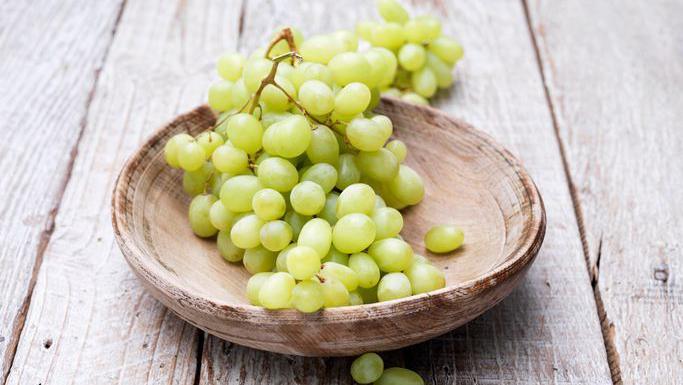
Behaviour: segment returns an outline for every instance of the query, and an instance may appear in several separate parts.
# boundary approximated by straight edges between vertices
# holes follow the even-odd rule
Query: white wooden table
[[[431,384],[683,384],[683,291],[677,277],[683,263],[683,7],[681,0],[637,1],[537,0],[435,1],[413,1],[413,8],[441,16],[446,32],[458,37],[466,48],[466,57],[457,70],[458,84],[435,101],[436,106],[485,130],[522,158],[546,199],[548,230],[543,250],[521,287],[500,305],[464,327],[427,343],[385,354],[388,364],[401,364],[418,371]],[[296,24],[307,34],[355,25],[356,20],[376,17],[371,1],[351,0],[100,0],[0,0],[0,363],[0,384],[349,384],[348,359],[310,359],[259,352],[210,337],[177,318],[144,291],[123,260],[112,236],[109,207],[112,184],[123,162],[157,126],[203,101],[216,56],[227,50],[251,50],[266,40],[265,34],[281,24]]]

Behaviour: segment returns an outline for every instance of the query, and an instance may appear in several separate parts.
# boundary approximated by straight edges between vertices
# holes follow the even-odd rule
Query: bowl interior
[[[534,187],[511,155],[496,145],[486,136],[466,125],[437,112],[392,101],[383,101],[378,112],[389,115],[394,123],[395,136],[407,144],[409,152],[406,162],[422,175],[426,190],[426,197],[419,205],[403,210],[405,224],[402,234],[418,253],[425,255],[436,265],[444,269],[449,288],[484,276],[503,263],[528,240],[529,232],[539,230],[531,224],[533,206],[538,204]],[[214,239],[201,239],[193,235],[187,220],[189,200],[182,188],[182,173],[165,165],[162,152],[165,141],[178,132],[188,131],[195,134],[209,128],[215,119],[208,108],[203,107],[177,119],[150,140],[130,167],[136,168],[130,175],[126,197],[132,209],[125,215],[131,229],[132,242],[147,259],[144,263],[165,274],[172,283],[214,303],[233,304],[248,304],[244,292],[249,275],[241,264],[226,263],[217,252]],[[424,248],[423,235],[433,225],[446,223],[456,224],[464,229],[466,236],[465,246],[455,252],[438,255],[429,252]]]

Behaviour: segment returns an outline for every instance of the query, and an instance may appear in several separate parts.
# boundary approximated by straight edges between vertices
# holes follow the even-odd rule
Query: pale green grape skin
[[[168,140],[164,148],[164,154],[166,162],[173,168],[179,168],[180,166],[178,159],[178,153],[180,148],[184,145],[193,141],[193,137],[184,133],[179,134],[175,134],[172,138]]]
[[[376,226],[376,239],[379,240],[393,237],[399,234],[403,227],[403,219],[401,213],[396,209],[388,207],[375,209],[372,214],[371,218]]]
[[[426,98],[430,97],[434,95],[438,87],[437,79],[433,71],[429,67],[425,67],[412,73],[411,80],[413,90],[418,94]]]
[[[286,203],[284,197],[277,190],[266,188],[255,193],[252,199],[252,206],[255,214],[264,221],[269,221],[281,218],[285,214],[286,208]]]
[[[299,235],[303,227],[312,217],[300,214],[293,210],[286,212],[284,219],[288,223],[289,223],[292,228],[293,232],[293,240],[298,240]]]
[[[191,141],[179,147],[178,152],[178,162],[181,168],[187,171],[193,171],[197,170],[201,168],[207,158],[206,154],[203,148],[200,144],[195,141]]]
[[[305,40],[301,45],[299,49],[299,53],[303,57],[305,61],[317,63],[326,64],[337,54],[343,51],[344,48],[341,42],[337,39],[330,35],[317,35]]]
[[[440,289],[445,287],[445,276],[443,271],[433,265],[424,263],[413,263],[404,273],[408,278],[411,284],[413,294],[418,294]]]
[[[408,21],[410,17],[408,13],[398,1],[394,0],[377,0],[376,2],[378,10],[382,18],[388,22],[393,22],[403,24]]]
[[[383,198],[379,195],[376,195],[374,208],[375,210],[380,208],[387,207],[385,202]]]
[[[380,281],[380,272],[379,268],[372,257],[365,253],[357,253],[350,256],[348,260],[348,265],[352,270],[356,272],[358,279],[358,285],[362,288],[372,288]]]
[[[356,28],[355,30],[357,35],[361,38],[367,41],[370,41],[372,37],[372,31],[378,23],[370,21],[361,21],[356,24]]]
[[[348,265],[349,261],[349,255],[341,252],[332,246],[330,250],[326,256],[320,261],[323,263],[330,262],[334,262],[343,265]]]
[[[265,130],[266,129],[275,123],[286,118],[293,116],[294,115],[290,112],[265,111],[264,112],[261,118],[261,123]],[[264,134],[265,136],[265,131]]]
[[[393,272],[383,276],[380,280],[377,287],[377,294],[379,302],[388,301],[407,297],[413,294],[410,282],[404,273],[397,272]]]
[[[417,44],[421,44],[428,41],[429,35],[429,29],[425,22],[417,18],[410,20],[404,24],[404,31],[405,37],[408,42]]]
[[[424,42],[428,43],[433,41],[441,35],[442,28],[441,23],[437,18],[428,15],[424,15],[413,18],[420,23],[425,31],[425,35]]]
[[[401,100],[414,104],[419,105],[429,105],[429,104],[428,100],[424,98],[424,97],[413,92],[406,92],[401,96]]]
[[[360,213],[370,215],[374,209],[376,195],[373,189],[369,185],[362,183],[355,183],[345,188],[341,193],[337,201],[336,212],[337,217],[341,218],[348,214],[355,213]]]
[[[424,184],[419,174],[407,165],[400,165],[398,174],[388,185],[388,187],[393,196],[402,202],[409,205],[414,205],[420,202],[424,196]]]
[[[386,144],[385,148],[393,153],[399,163],[402,163],[405,159],[407,155],[407,147],[403,141],[396,139],[391,141]]]
[[[336,204],[339,194],[335,193],[336,192],[332,192],[327,195],[325,205],[322,211],[316,215],[319,217],[327,221],[331,225],[335,225],[338,219],[336,215]]]
[[[328,67],[332,73],[334,81],[338,85],[343,87],[351,83],[357,82],[367,84],[369,80],[371,72],[371,66],[362,54],[355,52],[343,52],[333,57],[328,64]]]
[[[431,69],[434,74],[439,88],[447,88],[453,84],[453,76],[451,71],[451,67],[440,59],[435,55],[430,52],[427,55],[427,66]]]
[[[314,280],[308,280],[300,281],[292,290],[291,301],[291,305],[298,310],[305,313],[312,313],[320,310],[323,306],[325,301],[321,284]]]
[[[305,82],[311,80],[317,80],[323,82],[329,87],[333,87],[333,81],[332,74],[328,67],[319,63],[303,62],[296,67],[290,75],[290,79],[297,89],[300,89]]]
[[[238,247],[245,249],[255,248],[260,245],[260,230],[265,222],[253,214],[249,214],[235,221],[230,231],[231,235],[231,241]]]
[[[259,293],[261,288],[268,278],[269,278],[275,273],[269,272],[263,272],[255,274],[248,280],[246,288],[247,297],[252,305],[261,306],[259,299]]]
[[[332,165],[325,163],[318,163],[311,166],[305,171],[301,177],[301,181],[311,181],[316,183],[321,186],[323,190],[326,194],[332,191],[337,182],[337,170]]]
[[[367,304],[374,303],[378,302],[377,295],[377,286],[376,286],[369,288],[363,288],[359,286],[359,288],[355,291],[357,292],[361,295],[364,304]]]
[[[326,163],[334,165],[338,165],[339,151],[339,146],[336,137],[331,129],[322,125],[318,125],[312,132],[311,141],[306,151],[306,154],[309,160],[313,163]]]
[[[232,88],[232,105],[236,108],[240,108],[244,107],[249,100],[250,94],[245,85],[244,80],[240,78],[234,84]]]
[[[258,177],[251,175],[239,175],[231,178],[226,181],[221,188],[220,193],[220,198],[226,208],[231,211],[236,213],[252,211],[252,201],[253,197],[259,190],[263,189],[263,185],[259,181]]]
[[[212,177],[211,176],[209,180],[210,190],[216,197],[220,198],[220,191],[223,185],[228,179],[232,177],[232,174],[222,173],[217,173],[219,174],[214,173]]]
[[[270,276],[263,284],[259,292],[259,301],[264,308],[271,309],[280,309],[289,307],[292,291],[296,284],[295,280],[290,274],[283,272],[277,272]]]
[[[262,272],[267,272],[272,271],[275,265],[276,253],[266,249],[262,246],[258,246],[256,247],[246,249],[243,256],[243,265],[248,272],[253,275]]]
[[[229,230],[231,226],[235,216],[236,215],[226,208],[220,200],[216,200],[212,205],[209,211],[209,219],[212,225],[220,231],[224,231]]]
[[[366,110],[371,100],[371,92],[368,86],[359,82],[352,82],[340,89],[335,97],[335,104],[334,111],[335,113],[347,116],[354,116]]]
[[[323,208],[325,204],[326,198],[324,190],[316,183],[308,181],[303,181],[296,185],[292,190],[290,194],[290,201],[294,210],[298,213],[303,215],[310,216],[319,213]]]
[[[361,174],[359,169],[355,161],[355,157],[351,154],[341,154],[339,157],[339,162],[337,168],[338,177],[336,185],[338,189],[342,190],[353,184],[358,182],[360,180]]]
[[[213,163],[218,171],[236,174],[240,173],[249,168],[249,163],[248,154],[243,150],[235,147],[230,144],[223,144],[215,149],[211,157]]]
[[[404,32],[402,27],[399,23],[388,22],[386,23],[379,24],[372,30],[372,38],[371,42],[373,45],[393,50],[400,48],[404,44],[405,40]]]
[[[357,51],[358,47],[358,38],[355,33],[347,30],[340,30],[333,33],[332,36],[338,40],[341,44],[343,48],[343,51],[348,52],[353,52]]]
[[[463,57],[464,53],[463,47],[455,40],[449,37],[442,36],[429,43],[428,50],[434,54],[446,63],[452,66],[454,64]]]
[[[359,279],[357,273],[351,269],[347,266],[333,262],[327,262],[322,265],[319,275],[326,279],[334,278],[340,281],[346,288],[349,292],[355,290],[358,286]]]
[[[379,379],[384,371],[384,363],[381,357],[375,353],[365,353],[354,360],[351,365],[350,372],[353,380],[360,384],[369,384]]]
[[[244,83],[248,91],[252,93],[255,92],[260,85],[262,80],[268,75],[274,62],[264,58],[256,58],[254,59],[250,59],[246,61],[243,72],[243,77]]]
[[[426,234],[424,239],[426,248],[431,251],[437,253],[445,253],[458,249],[464,242],[464,232],[456,226],[450,225],[438,225],[432,227]]]
[[[212,205],[217,199],[213,194],[202,194],[193,198],[189,208],[189,219],[192,230],[198,237],[209,237],[214,235],[219,231],[211,223],[209,219],[209,213]]]
[[[398,62],[400,63],[401,67],[409,71],[416,71],[420,69],[425,65],[426,61],[426,51],[422,45],[411,43],[409,43],[402,46],[398,53]]]
[[[381,271],[390,273],[402,271],[406,269],[412,264],[413,252],[411,246],[404,241],[396,238],[386,238],[388,239],[379,240],[373,243],[369,248],[368,253],[375,261]]]
[[[330,113],[334,108],[334,94],[331,88],[323,82],[318,80],[309,80],[304,82],[299,89],[299,100],[303,107],[310,113],[314,115],[324,115]]]
[[[332,242],[332,228],[328,222],[321,218],[313,218],[304,224],[300,232],[296,243],[301,246],[307,246],[316,251],[319,260],[326,256],[330,249]]]
[[[317,252],[312,248],[307,246],[303,246],[299,244],[299,245],[293,248],[287,253],[286,262],[288,272],[297,280],[304,280],[312,278],[315,274],[319,272],[321,268],[320,258]]]
[[[361,118],[356,118],[349,123],[346,129],[346,136],[351,144],[356,148],[362,151],[378,151],[385,143],[392,133],[386,130],[386,126],[377,122],[373,119]]]
[[[332,241],[335,248],[344,253],[357,253],[367,248],[374,241],[376,231],[374,222],[365,214],[358,213],[346,214],[338,220],[332,232]]]
[[[217,248],[219,252],[224,259],[229,262],[238,262],[242,260],[244,253],[244,249],[239,248],[233,244],[230,238],[230,232],[225,230],[218,231],[217,242]]]
[[[287,160],[277,157],[271,157],[262,161],[258,166],[257,171],[258,179],[262,185],[280,192],[287,192],[292,190],[298,181],[298,174],[295,166]]]
[[[333,277],[323,278],[321,282],[321,286],[323,290],[324,303],[324,307],[329,308],[349,305],[350,300],[348,291],[343,283]]]
[[[363,174],[372,179],[382,182],[388,182],[395,178],[399,170],[399,163],[393,153],[383,147],[377,151],[371,152],[366,152],[362,151],[357,154],[355,158],[356,164]]]
[[[379,59],[381,56],[381,73],[379,68],[377,71],[382,74],[377,86],[384,87],[391,85],[396,75],[398,67],[398,60],[395,54],[388,49],[380,47],[374,47],[366,52],[366,57],[373,67],[373,72],[375,69],[374,65],[379,65]]]
[[[242,70],[245,62],[245,59],[243,55],[236,53],[228,53],[220,56],[217,61],[216,68],[218,73],[222,78],[233,82],[240,78],[242,74]]]
[[[291,105],[290,100],[284,92],[273,85],[269,84],[263,89],[260,100],[266,107],[269,111],[280,112],[286,112]],[[286,78],[280,75],[276,75],[275,80],[276,84],[283,88],[287,94],[293,98],[297,97],[296,87]]]
[[[252,115],[245,113],[240,113],[233,116],[229,119],[226,131],[231,142],[234,146],[241,149],[250,154],[254,153],[260,149],[263,133],[263,128],[260,122]]]
[[[278,251],[282,250],[289,245],[292,239],[293,235],[292,229],[290,225],[284,221],[278,220],[274,220],[266,223],[260,228],[260,242],[265,248],[271,251]]]
[[[276,260],[276,271],[281,272],[288,272],[286,262],[289,251],[298,245],[296,243],[292,243],[286,247],[278,253]]]
[[[422,255],[418,254],[414,254],[413,259],[413,264],[421,263],[430,264],[431,264],[431,261]]]
[[[374,385],[424,385],[424,381],[421,376],[414,372],[408,369],[396,367],[385,369],[380,378],[374,382]]]
[[[263,138],[263,147],[269,154],[281,156],[287,158],[294,158],[304,153],[308,147],[311,141],[311,129],[309,124],[305,117],[296,114],[270,125]]]
[[[352,291],[350,292],[349,293],[349,304],[350,306],[354,306],[363,305],[364,304],[362,296],[356,291]]]
[[[204,192],[214,172],[214,168],[211,162],[204,162],[204,164],[198,169],[194,171],[185,171],[183,174],[183,190],[189,195],[193,197]]]
[[[213,109],[220,112],[226,111],[234,107],[232,93],[233,82],[226,80],[221,80],[216,82],[215,82],[209,87],[208,94],[208,105]]]

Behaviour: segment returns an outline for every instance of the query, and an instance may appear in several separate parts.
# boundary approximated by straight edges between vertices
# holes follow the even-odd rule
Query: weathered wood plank
[[[681,231],[683,224],[683,181],[683,139],[680,123],[683,118],[683,3],[668,1],[551,2],[532,0],[528,7],[561,140],[583,218],[584,232],[591,270],[597,283],[596,294],[602,298],[606,320],[607,344],[614,351],[610,358],[616,383],[621,378],[624,384],[678,383],[683,376],[683,337],[679,331],[683,326],[683,313],[680,306],[683,290],[676,282],[683,258]]]
[[[421,5],[421,9],[444,17],[444,30],[461,38],[467,50],[465,61],[458,70],[460,82],[452,92],[441,95],[436,105],[490,132],[523,159],[546,199],[548,230],[544,247],[524,284],[499,306],[459,330],[415,347],[383,354],[389,365],[405,365],[418,371],[432,384],[611,384],[593,295],[582,252],[581,244],[551,119],[521,2],[494,1],[483,4],[472,3],[464,4],[437,2]],[[244,384],[334,384],[351,382],[348,372],[349,359],[314,359],[275,355],[243,348],[208,336],[203,354],[201,384],[239,383]],[[245,14],[241,46],[250,49],[262,45],[266,38],[262,33],[282,24],[299,25],[308,33],[352,26],[353,22],[374,14],[372,2],[340,1],[299,5],[262,1],[250,2]]]
[[[224,49],[233,48],[236,41],[240,1],[218,2],[200,0],[170,1],[128,0],[91,104],[72,174],[65,191],[52,238],[47,246],[24,328],[7,384],[97,384],[118,383],[125,384],[156,383],[192,384],[195,377],[198,333],[195,328],[176,318],[146,292],[125,263],[115,243],[110,222],[110,194],[116,176],[125,160],[155,128],[178,113],[202,103],[215,58]],[[54,107],[52,114],[64,114],[67,109]],[[41,129],[55,138],[60,134]],[[58,94],[52,99],[61,106]],[[88,33],[81,30],[81,40]]]
[[[121,5],[120,0],[97,3],[91,1],[69,0],[70,1],[3,2],[0,7],[0,131],[2,138],[0,145],[0,220],[0,333],[0,382],[4,381],[11,365],[19,335],[25,319],[27,306],[46,243],[52,233],[54,216],[62,196],[84,119],[99,69],[109,47]]]

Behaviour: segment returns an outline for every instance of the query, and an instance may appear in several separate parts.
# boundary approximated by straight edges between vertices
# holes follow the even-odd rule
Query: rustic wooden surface
[[[683,377],[680,296],[676,278],[681,259],[681,188],[683,135],[680,131],[683,76],[681,2],[672,1],[551,2],[547,0],[467,2],[436,1],[416,4],[448,19],[445,29],[462,39],[467,51],[454,91],[441,95],[435,105],[487,131],[521,157],[545,197],[549,227],[544,248],[523,285],[495,309],[454,332],[417,346],[385,354],[387,362],[415,368],[432,384],[607,384],[677,384]],[[312,2],[239,0],[117,1],[70,0],[33,2],[7,1],[0,4],[0,125],[3,135],[0,149],[0,312],[0,381],[13,384],[112,383],[274,383],[325,384],[350,383],[347,359],[308,359],[264,353],[206,337],[165,310],[143,290],[121,258],[109,225],[109,200],[112,183],[122,163],[158,125],[202,101],[216,54],[237,47],[250,50],[265,40],[264,31],[281,24],[298,24],[308,33],[347,25],[374,13],[369,2],[345,0]],[[39,154],[24,151],[29,143]]]

